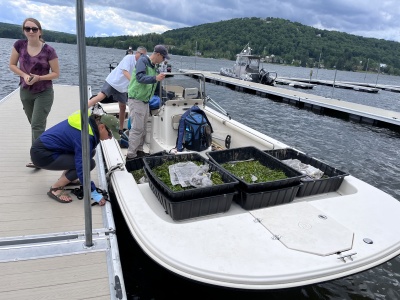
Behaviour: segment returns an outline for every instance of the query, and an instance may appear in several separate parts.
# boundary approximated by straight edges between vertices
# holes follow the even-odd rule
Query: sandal
[[[69,203],[73,201],[71,197],[69,197],[68,194],[66,194],[63,187],[55,187],[57,188],[50,187],[50,189],[48,193],[47,191],[47,195],[54,200],[60,203]],[[69,199],[70,200],[64,200],[60,198],[63,196],[68,196]],[[58,195],[57,195],[52,192],[62,190],[62,192]]]
[[[81,183],[79,179],[75,179],[77,180],[74,180],[70,182],[67,184],[65,185],[68,186],[81,185]]]
[[[31,162],[30,162],[26,164],[26,167],[38,169],[42,169],[39,167],[38,167]]]

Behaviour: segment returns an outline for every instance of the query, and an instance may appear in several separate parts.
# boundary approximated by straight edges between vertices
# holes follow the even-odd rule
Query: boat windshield
[[[249,62],[248,57],[238,56],[236,63],[239,66],[245,66],[249,64]]]
[[[254,69],[258,69],[259,67],[260,59],[258,58],[250,58],[249,61],[249,67]]]

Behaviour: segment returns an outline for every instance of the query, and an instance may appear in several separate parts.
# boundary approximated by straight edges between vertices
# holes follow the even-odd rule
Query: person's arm
[[[131,75],[127,70],[123,70],[123,74],[130,82],[131,76]]]
[[[9,67],[12,72],[21,77],[24,78],[25,82],[28,83],[29,81],[30,75],[22,71],[18,66],[19,54],[15,48],[13,46],[10,58]]]
[[[136,63],[136,78],[139,83],[144,84],[153,84],[157,82],[156,76],[148,75],[146,74],[146,70],[147,64],[150,64],[149,58],[145,56],[141,56],[137,62]]]
[[[75,154],[75,166],[79,180],[83,185],[83,169],[82,152],[82,148],[81,139],[80,137],[75,140],[74,150]],[[91,198],[101,206],[102,206],[107,202],[101,194],[97,192],[95,183],[91,180]],[[94,150],[90,147],[90,154]]]

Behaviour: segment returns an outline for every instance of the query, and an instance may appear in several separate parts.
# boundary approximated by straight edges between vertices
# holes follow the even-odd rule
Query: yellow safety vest
[[[76,129],[81,130],[82,129],[81,124],[81,119],[80,110],[79,110],[75,112],[68,117],[68,121],[69,125]],[[88,130],[89,128],[89,134],[93,136],[94,135],[91,127],[89,123]],[[90,110],[88,110],[88,116],[90,116]]]

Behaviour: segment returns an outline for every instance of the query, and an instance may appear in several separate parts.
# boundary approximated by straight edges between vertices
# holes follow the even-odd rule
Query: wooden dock
[[[30,160],[31,133],[30,126],[24,113],[18,90],[0,101],[0,123],[1,131],[0,164],[1,171],[0,204],[0,268],[2,272],[0,280],[0,299],[63,299],[67,300],[78,299],[126,299],[125,285],[123,279],[113,217],[110,202],[101,208],[97,205],[92,207],[93,246],[89,248],[85,246],[85,224],[84,203],[72,195],[73,203],[61,204],[48,197],[46,193],[62,172],[35,169],[24,167]],[[79,87],[55,85],[55,100],[48,120],[47,129],[65,119],[73,112],[79,108]],[[96,168],[91,172],[91,177],[101,189],[107,189],[101,154],[96,157]]]
[[[202,73],[205,77],[206,81],[215,84],[228,87],[238,91],[250,93],[276,101],[290,104],[302,109],[306,109],[322,115],[327,115],[340,118],[345,120],[369,124],[373,126],[385,127],[396,131],[400,131],[400,112],[397,112],[340,100],[309,94],[299,91],[288,90],[283,88],[245,81],[223,76],[212,72],[180,69],[181,73],[193,72]]]

